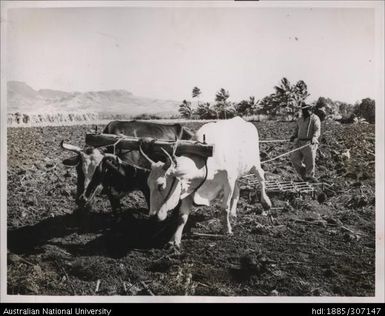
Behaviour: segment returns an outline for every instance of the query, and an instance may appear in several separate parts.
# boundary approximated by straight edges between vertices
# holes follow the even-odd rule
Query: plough
[[[265,188],[266,192],[275,193],[286,193],[299,194],[310,194],[314,198],[318,190],[324,191],[324,189],[328,189],[329,184],[321,182],[312,183],[303,181],[295,181],[289,180],[283,181],[278,179],[271,180],[265,180]],[[255,179],[250,179],[251,175],[247,175],[241,178],[242,182],[246,180],[248,185],[252,185],[256,187],[260,186],[259,182]]]
[[[283,193],[288,192],[288,193],[307,194],[311,194],[314,198],[316,191],[316,185],[323,185],[320,183],[313,183],[297,181],[266,181],[265,183],[267,192],[279,193]]]

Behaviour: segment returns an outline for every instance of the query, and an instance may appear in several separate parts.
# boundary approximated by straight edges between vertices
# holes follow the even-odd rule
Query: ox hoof
[[[262,203],[263,208],[266,210],[267,210],[271,209],[272,205],[273,204],[269,201],[267,202]]]
[[[233,231],[228,229],[223,229],[225,230],[222,230],[223,235],[228,236],[233,236]]]
[[[175,242],[168,242],[165,246],[164,248],[170,253],[173,254],[180,254],[180,244],[176,244]]]

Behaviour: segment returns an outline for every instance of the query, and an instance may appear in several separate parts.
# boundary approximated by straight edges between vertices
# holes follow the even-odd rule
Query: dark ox
[[[78,154],[68,159],[63,160],[63,164],[67,166],[76,166],[77,176],[77,185],[76,202],[79,207],[90,207],[92,201],[101,186],[103,187],[103,192],[107,194],[114,212],[120,210],[120,200],[124,194],[137,190],[142,192],[146,200],[148,206],[150,205],[149,198],[150,194],[147,182],[150,167],[147,162],[138,151],[120,150],[114,154],[113,146],[94,148],[87,148],[83,150],[79,147],[68,144],[61,143],[62,148]],[[103,131],[104,134],[112,134],[138,137],[143,138],[150,137],[156,139],[172,140],[179,139],[191,139],[193,134],[179,124],[162,124],[150,122],[136,121],[112,121],[107,125]],[[156,161],[164,161],[164,156],[148,153],[150,157]]]

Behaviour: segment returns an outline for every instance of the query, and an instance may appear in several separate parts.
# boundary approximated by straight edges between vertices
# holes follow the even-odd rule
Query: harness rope
[[[263,161],[261,161],[261,164],[265,163],[278,159],[282,157],[290,154],[294,152],[302,149],[308,146],[312,146],[311,145],[310,143],[307,144],[302,146],[294,149],[290,151],[283,154],[277,156],[273,158]]]
[[[176,177],[174,177],[173,180],[171,187],[165,198],[163,200],[163,204],[165,204],[170,196],[173,189],[174,185],[176,181]],[[174,157],[175,154],[177,149],[178,144],[178,140],[176,140],[173,148],[173,153],[172,158]],[[176,165],[176,162],[172,159],[174,162]]]
[[[112,143],[113,151],[114,156],[116,153],[116,148],[117,144],[123,140],[123,138],[119,138],[113,145]]]
[[[162,205],[166,203],[170,196],[173,189],[174,185],[176,181],[176,177],[174,177],[173,180],[171,187],[165,198],[164,197]]]
[[[283,142],[288,142],[291,140],[259,140],[259,143],[268,143]]]
[[[311,145],[312,144],[306,144],[306,145],[296,148],[290,151],[267,160],[263,161],[261,161],[261,164],[276,160],[280,158],[290,154]],[[115,143],[111,145],[101,146],[98,148],[103,147],[107,147],[112,146],[113,148],[113,153],[115,156],[116,152],[116,148],[117,144],[123,140],[123,137],[118,139]],[[289,140],[261,140],[258,142],[262,143],[266,143],[285,142],[289,142]],[[195,193],[203,184],[206,181],[207,177],[208,170],[207,169],[207,161],[206,159],[205,166],[206,170],[206,174],[204,179],[202,183],[195,189],[193,193]],[[173,149],[173,156],[175,155],[177,148],[178,144],[178,140],[176,140]],[[134,168],[136,168],[144,170],[148,170],[149,169],[142,168],[136,165],[135,164]],[[170,193],[167,195],[167,199],[169,197]],[[152,142],[153,142],[157,141],[156,140],[155,138]]]

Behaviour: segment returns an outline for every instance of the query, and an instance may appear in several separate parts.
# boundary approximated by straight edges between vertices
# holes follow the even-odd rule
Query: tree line
[[[270,118],[282,117],[286,120],[294,120],[302,102],[306,102],[306,100],[310,95],[306,84],[302,79],[292,85],[288,79],[284,77],[277,86],[274,86],[274,92],[267,96],[259,100],[252,96],[237,103],[229,101],[230,95],[228,90],[222,88],[216,93],[214,103],[206,102],[201,102],[200,98],[203,92],[197,86],[192,89],[192,101],[184,100],[179,106],[179,113],[182,118],[191,119],[225,119],[237,116],[245,116],[264,115]],[[375,123],[375,101],[369,98],[364,99],[354,104],[350,104],[338,101],[334,101],[329,98],[321,97],[316,101],[312,103],[316,114],[320,116],[322,120],[328,117],[337,120],[349,122],[357,118],[362,118],[371,123]]]

